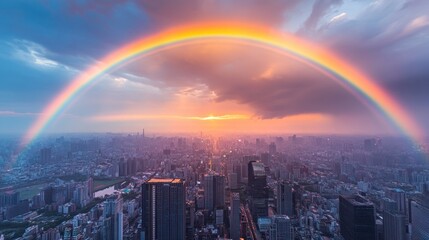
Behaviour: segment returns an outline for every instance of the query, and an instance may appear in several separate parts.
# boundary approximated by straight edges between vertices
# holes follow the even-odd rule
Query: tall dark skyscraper
[[[153,178],[142,184],[142,235],[143,239],[162,240],[181,240],[185,239],[185,188],[182,179],[159,179]]]
[[[216,175],[205,175],[204,178],[204,200],[205,208],[212,211],[218,208],[223,208],[225,203],[225,178],[224,176]]]
[[[267,179],[265,171],[265,167],[263,163],[254,161],[250,161],[248,164],[248,172],[249,176],[248,181],[248,186],[250,198],[250,209],[255,220],[259,217],[263,217],[268,216],[268,198],[267,183]]]
[[[292,217],[293,213],[293,198],[292,193],[293,187],[292,189],[292,184],[285,182],[280,181],[277,186],[277,213],[282,215],[286,215],[290,217]]]
[[[230,202],[231,202],[230,222],[230,238],[233,240],[239,240],[240,238],[240,228],[241,224],[240,219],[240,197],[239,193],[232,193]]]
[[[375,213],[375,209],[373,204],[368,200],[359,195],[352,195],[350,196],[340,196],[339,199],[340,222],[341,234],[345,240],[376,240],[376,232]]]

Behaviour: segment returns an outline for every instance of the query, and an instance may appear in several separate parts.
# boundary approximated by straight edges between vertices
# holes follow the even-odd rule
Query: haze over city
[[[72,240],[145,240],[212,240],[429,240],[429,6],[428,0],[265,0],[108,0],[31,0],[0,1],[0,119],[0,239]]]

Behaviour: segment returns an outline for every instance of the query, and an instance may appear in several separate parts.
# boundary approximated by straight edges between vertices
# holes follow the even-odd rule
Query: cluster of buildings
[[[80,166],[70,165],[70,175],[78,173],[88,177],[81,181],[53,180],[42,187],[39,193],[27,199],[20,198],[20,192],[12,187],[0,189],[0,226],[5,226],[0,232],[4,239],[41,239],[45,240],[70,239],[194,239],[198,240],[221,239],[258,239],[281,240],[327,239],[350,240],[359,239],[382,240],[406,240],[429,239],[429,165],[416,150],[401,143],[354,137],[302,137],[292,136],[288,138],[214,138],[208,137],[150,138],[139,134],[135,135],[105,136],[95,141],[68,140],[64,138],[56,139],[51,147],[42,146],[37,158],[49,165],[57,165],[52,156],[67,156],[72,159],[86,160],[89,164]],[[94,188],[94,178],[117,178],[126,183],[105,194],[99,194]],[[73,146],[70,154],[58,154],[57,149],[69,149],[63,146]],[[22,228],[18,235],[10,229]],[[57,178],[56,172],[49,177]],[[82,143],[77,145],[69,142]]]

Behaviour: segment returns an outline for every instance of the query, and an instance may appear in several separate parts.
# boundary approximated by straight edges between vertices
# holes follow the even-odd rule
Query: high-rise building
[[[225,200],[225,178],[224,176],[216,175],[205,175],[204,178],[204,202],[205,208],[211,211],[213,211],[218,208],[224,208]]]
[[[376,240],[376,234],[375,211],[374,205],[370,201],[359,195],[352,195],[350,196],[339,196],[339,202],[340,224],[341,234],[345,240],[359,240],[363,239],[368,240]]]
[[[114,195],[106,199],[104,203],[103,214],[103,239],[110,240],[123,240],[123,212],[122,199],[120,195]]]
[[[403,214],[393,212],[385,211],[384,210],[383,217],[384,239],[387,240],[406,240],[406,216]]]
[[[279,181],[277,187],[277,213],[282,215],[286,215],[290,217],[294,216],[293,215],[293,197],[292,193],[293,191],[292,184],[288,183],[289,182]]]
[[[77,185],[73,193],[73,201],[79,208],[83,208],[89,201],[89,197],[88,190],[87,186],[81,185]]]
[[[397,202],[389,198],[383,198],[381,204],[382,202],[383,218],[383,231],[385,240],[406,240],[406,229],[407,227],[406,216],[398,211],[399,209]]]
[[[411,238],[412,240],[429,239],[429,206],[422,201],[411,201],[411,207],[410,211],[411,217]]]
[[[233,173],[235,172],[228,174],[228,178],[229,188],[232,189],[238,189],[238,178],[237,173]]]
[[[263,163],[254,161],[250,161],[248,164],[248,185],[249,193],[250,197],[249,202],[251,212],[255,220],[259,217],[264,217],[268,216],[268,196],[267,183],[267,179],[265,171],[265,167]]]
[[[239,240],[240,238],[240,228],[241,224],[240,217],[240,197],[239,193],[232,193],[231,196],[231,206],[230,219],[230,238],[233,240]]]
[[[269,233],[269,239],[272,240],[292,240],[291,222],[289,217],[285,215],[275,215],[271,217],[271,223]]]
[[[8,192],[0,193],[0,208],[3,207],[11,206],[16,205],[18,204],[19,200],[20,193],[15,191],[6,191]]]
[[[87,189],[89,200],[92,200],[94,196],[94,185],[93,178],[91,177],[89,177],[86,183],[87,183]]]
[[[185,189],[183,181],[180,179],[167,178],[161,179],[153,178],[142,184],[142,239],[163,240],[185,240]]]

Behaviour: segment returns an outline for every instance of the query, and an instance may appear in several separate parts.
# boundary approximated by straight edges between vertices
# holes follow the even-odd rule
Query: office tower
[[[6,207],[16,205],[18,204],[19,200],[20,193],[12,190],[0,194],[0,207]]]
[[[383,217],[384,239],[387,240],[406,240],[406,216],[402,214],[393,212],[385,211],[384,210]]]
[[[292,193],[293,191],[292,184],[283,181],[279,181],[277,185],[277,213],[282,215],[286,215],[290,217],[294,216],[293,215],[293,197]]]
[[[88,194],[89,200],[92,200],[94,196],[94,184],[93,179],[94,178],[90,177],[89,178],[86,183],[87,183]]]
[[[113,195],[107,199],[104,203],[103,214],[103,239],[110,240],[123,240],[123,214],[122,210],[123,208],[122,203],[122,199],[120,195]]]
[[[128,164],[126,160],[122,158],[119,162],[118,165],[119,172],[119,176],[127,176],[128,174]]]
[[[373,204],[368,200],[359,195],[353,195],[349,196],[339,196],[340,220],[340,224],[341,234],[345,240],[359,240],[363,239],[368,240],[376,240],[376,234],[375,209]]]
[[[127,176],[131,176],[135,174],[136,172],[136,163],[135,159],[129,159],[126,161],[127,175]]]
[[[398,212],[398,207],[397,202],[389,198],[383,198],[382,202],[383,216],[383,225],[384,239],[389,240],[405,240],[406,236],[406,216],[403,214]]]
[[[73,201],[79,208],[83,208],[89,201],[89,197],[88,190],[87,186],[81,185],[77,185],[73,193]]]
[[[393,200],[397,203],[397,211],[400,213],[405,214],[406,212],[406,198],[405,193],[403,190],[396,188],[389,188],[386,192],[386,197],[387,197]]]
[[[47,204],[52,204],[53,202],[53,193],[54,191],[52,186],[48,186],[44,188],[41,192],[42,198],[44,203]]]
[[[185,215],[186,213],[186,239],[191,239],[194,237],[195,227],[195,202],[191,201],[187,201],[189,202],[186,202]]]
[[[218,208],[224,208],[225,198],[224,200],[225,194],[225,178],[224,176],[216,175],[205,175],[204,178],[204,202],[205,208],[211,211],[213,211]]]
[[[142,230],[141,234],[143,239],[162,240],[181,240],[185,239],[185,189],[183,181],[179,179],[166,178],[162,179],[153,178],[142,184]]]
[[[421,201],[411,201],[411,207],[410,211],[411,217],[411,240],[429,239],[429,205],[427,202]]]
[[[228,176],[228,180],[230,190],[231,189],[238,189],[238,178],[236,173],[231,173]]]
[[[232,193],[231,196],[231,204],[230,221],[230,238],[233,240],[239,240],[240,238],[240,227],[241,223],[240,216],[240,197],[239,193]]]
[[[249,156],[244,156],[243,159],[242,169],[241,174],[242,172],[242,178],[248,178],[249,170],[249,163],[253,161],[255,161],[253,162],[259,161],[260,157],[255,155],[247,155]]]
[[[269,233],[269,239],[272,240],[292,240],[291,222],[289,217],[285,215],[275,215],[271,217],[271,223]]]
[[[263,217],[268,216],[268,198],[267,183],[267,179],[265,171],[265,167],[262,162],[250,161],[248,164],[248,176],[249,174],[248,182],[248,186],[250,198],[250,209],[253,216],[255,220],[259,217]]]

